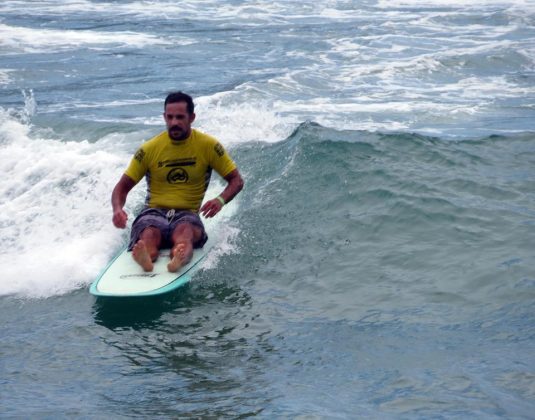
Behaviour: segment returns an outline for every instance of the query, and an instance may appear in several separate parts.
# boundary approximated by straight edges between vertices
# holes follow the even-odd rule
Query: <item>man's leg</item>
[[[146,272],[152,271],[154,266],[153,262],[158,258],[161,241],[161,233],[159,229],[153,226],[149,226],[143,230],[139,237],[139,239],[132,248],[133,258]]]
[[[167,266],[169,272],[176,272],[183,266],[190,262],[193,255],[194,244],[199,242],[202,238],[203,232],[201,228],[192,224],[187,222],[184,222],[177,225],[172,234],[172,240],[173,246],[171,250],[171,260]]]

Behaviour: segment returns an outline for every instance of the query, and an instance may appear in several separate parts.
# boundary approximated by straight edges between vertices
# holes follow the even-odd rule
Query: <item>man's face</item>
[[[195,114],[189,114],[187,110],[187,104],[184,102],[168,103],[165,108],[164,116],[169,136],[171,139],[176,141],[188,138],[191,132],[191,124],[195,118]]]

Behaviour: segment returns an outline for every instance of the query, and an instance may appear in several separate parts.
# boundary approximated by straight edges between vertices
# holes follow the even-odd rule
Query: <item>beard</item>
[[[168,134],[171,139],[177,141],[184,140],[189,136],[189,132],[185,131],[180,127],[176,126],[173,126],[168,128]]]

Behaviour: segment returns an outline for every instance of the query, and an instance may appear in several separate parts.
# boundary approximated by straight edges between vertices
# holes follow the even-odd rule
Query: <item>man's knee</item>
[[[202,230],[201,228],[190,223],[185,222],[177,225],[173,231],[172,238],[174,243],[187,241],[192,243],[192,244],[197,242],[201,239],[202,235]]]
[[[153,247],[158,248],[161,241],[162,235],[159,229],[153,226],[149,226],[143,230],[139,236],[139,240],[143,240],[148,247]]]

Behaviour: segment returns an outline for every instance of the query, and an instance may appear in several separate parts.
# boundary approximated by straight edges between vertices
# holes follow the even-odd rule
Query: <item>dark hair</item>
[[[192,97],[180,91],[176,92],[169,93],[165,100],[164,106],[164,110],[168,103],[186,102],[187,106],[187,110],[189,114],[193,114],[194,112],[194,105]]]

